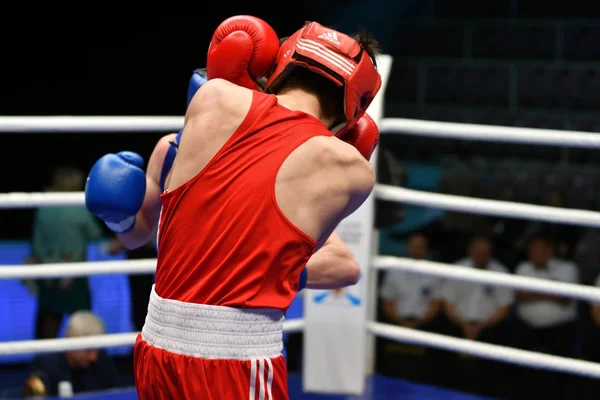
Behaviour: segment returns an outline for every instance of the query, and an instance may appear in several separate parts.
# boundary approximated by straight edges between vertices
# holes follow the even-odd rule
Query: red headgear
[[[279,50],[273,72],[266,85],[265,90],[273,90],[297,66],[304,67],[329,79],[344,89],[344,109],[347,121],[336,135],[341,136],[356,123],[366,110],[381,87],[381,78],[368,54],[364,50],[357,41],[344,34],[325,27],[315,22],[311,22],[296,32],[283,44]]]

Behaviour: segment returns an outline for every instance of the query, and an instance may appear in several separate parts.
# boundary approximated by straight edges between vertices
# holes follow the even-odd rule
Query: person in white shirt
[[[443,291],[444,295],[444,311],[451,325],[451,334],[463,338],[497,344],[504,344],[506,321],[515,296],[513,290],[498,286],[452,280],[445,283]],[[500,371],[501,366],[493,362],[458,356],[456,363],[455,377],[460,389],[474,393],[491,396],[500,394],[500,381],[498,377],[503,375]],[[471,241],[468,248],[468,256],[455,263],[458,268],[472,268],[503,273],[509,273],[508,268],[492,257],[492,242],[485,236],[476,236]]]
[[[510,289],[497,286],[457,281],[447,281],[444,287],[444,310],[449,320],[459,328],[463,337],[472,340],[481,340],[494,343],[499,341],[497,328],[504,322],[509,314],[511,306],[514,300],[514,292]],[[497,272],[508,273],[508,269],[503,264],[492,258],[492,243],[485,237],[475,237],[470,243],[468,251],[469,256],[455,263],[460,267],[482,269]]]
[[[516,345],[524,349],[562,356],[571,357],[576,332],[577,304],[573,299],[556,295],[518,291],[516,338]],[[524,276],[570,283],[579,283],[578,269],[574,263],[554,257],[554,241],[552,237],[542,234],[538,234],[531,238],[528,245],[528,260],[521,262],[515,270],[515,274]],[[535,390],[522,394],[523,398],[563,399],[565,395],[567,375],[529,369],[525,369],[518,375],[527,383],[519,386]]]
[[[589,306],[589,318],[586,320],[587,324],[582,342],[581,356],[584,360],[593,362],[600,363],[600,303],[591,303]],[[600,392],[600,380],[592,378],[587,378],[581,377],[578,381],[577,385],[578,389],[576,398],[579,400],[597,400]],[[600,275],[598,275],[593,285],[600,288]]]
[[[555,344],[556,340],[549,338],[542,340],[542,336],[554,336],[558,328],[572,326],[577,317],[577,304],[572,298],[549,294],[526,292],[520,291],[518,295],[517,315],[520,322],[533,332],[532,336],[538,336],[530,341],[538,347],[545,342],[549,345]],[[579,283],[577,265],[568,261],[554,258],[554,248],[553,241],[549,238],[539,235],[530,240],[528,251],[528,260],[520,263],[515,270],[515,274],[524,276],[570,283]],[[572,340],[565,346],[560,346],[555,349],[559,355],[568,355]]]
[[[403,327],[431,331],[436,329],[436,317],[440,314],[441,304],[441,280],[434,277],[400,271],[388,271],[384,277],[380,288],[381,308],[384,319],[388,322]],[[411,380],[422,381],[430,383],[437,383],[439,369],[438,352],[424,347],[407,345],[381,339],[383,373]],[[416,233],[409,237],[406,248],[407,257],[419,260],[427,259],[428,253],[428,238],[422,234]]]
[[[597,339],[600,338],[600,303],[591,303],[590,306],[591,332],[590,337],[592,343],[587,350],[590,351],[585,351],[586,355],[585,359],[596,362],[600,362],[600,341]],[[595,281],[594,285],[600,288],[600,275],[598,275]]]
[[[409,328],[425,328],[439,314],[441,303],[441,280],[435,277],[399,271],[388,271],[384,278],[380,291],[380,296],[382,300],[382,310],[384,315],[390,323]],[[408,257],[418,260],[426,259],[428,252],[428,239],[422,234],[414,234],[408,239],[406,250]]]

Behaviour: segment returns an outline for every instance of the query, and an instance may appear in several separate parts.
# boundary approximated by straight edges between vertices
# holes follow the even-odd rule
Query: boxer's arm
[[[360,267],[358,262],[351,251],[343,242],[339,236],[334,232],[317,252],[316,251],[306,264],[307,274],[306,288],[313,289],[336,289],[356,284],[358,282],[360,274]]]
[[[317,242],[317,250],[331,236],[339,223],[361,206],[371,193],[375,184],[375,173],[373,165],[354,147],[336,138],[327,138],[320,141],[321,146],[317,149],[320,153],[312,164],[319,165],[320,176],[308,182],[314,187],[318,187],[316,199],[311,205],[311,212],[321,224],[321,233]]]
[[[136,224],[132,230],[123,234],[117,234],[120,241],[129,249],[134,249],[144,245],[154,238],[159,219],[161,206],[160,193],[161,195],[160,181],[161,171],[166,154],[171,144],[171,142],[175,140],[176,134],[170,134],[161,138],[157,143],[152,153],[147,166],[146,175],[146,190],[144,200],[142,207],[136,216]]]

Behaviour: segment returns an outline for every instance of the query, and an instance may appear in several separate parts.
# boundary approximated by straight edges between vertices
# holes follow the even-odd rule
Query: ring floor
[[[290,400],[393,400],[397,399],[408,400],[437,400],[441,399],[448,400],[486,400],[486,398],[461,393],[435,387],[411,383],[407,381],[376,376],[367,380],[367,387],[363,396],[347,396],[331,395],[311,394],[303,393],[301,379],[300,375],[291,375],[289,378],[289,384]],[[127,390],[75,396],[73,399],[87,400],[138,400],[135,390],[131,389]],[[48,398],[43,399],[50,400],[59,400],[59,398]]]

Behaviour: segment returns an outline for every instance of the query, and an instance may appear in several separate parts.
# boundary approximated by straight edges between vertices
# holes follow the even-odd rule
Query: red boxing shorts
[[[186,303],[160,298],[153,289],[151,296],[146,321],[141,334],[137,338],[134,351],[135,379],[139,400],[190,399],[217,400],[289,400],[287,386],[287,370],[285,360],[281,353],[283,348],[282,337],[283,314],[280,310],[264,309],[243,309]]]

